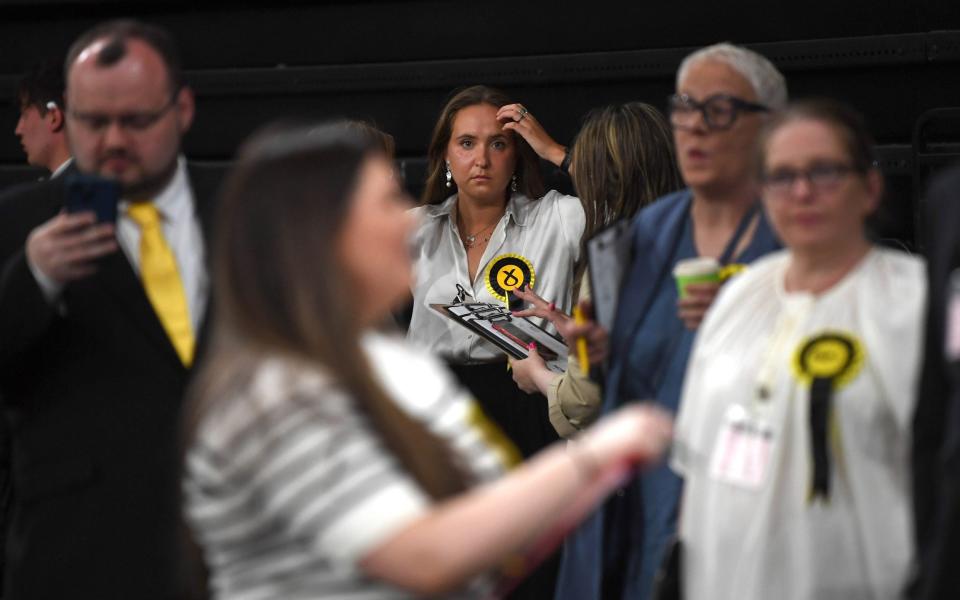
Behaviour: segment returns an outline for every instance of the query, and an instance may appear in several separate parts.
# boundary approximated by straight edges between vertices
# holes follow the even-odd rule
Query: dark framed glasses
[[[815,164],[804,170],[785,168],[779,168],[763,174],[762,181],[765,190],[773,196],[786,196],[793,190],[797,180],[805,180],[812,189],[817,192],[829,192],[837,189],[848,175],[855,173],[860,173],[864,171],[851,165],[837,162],[824,162]]]
[[[750,102],[734,96],[725,94],[717,94],[710,96],[701,102],[696,100],[685,94],[674,94],[668,97],[668,110],[671,123],[674,127],[687,129],[695,126],[698,115],[702,116],[708,130],[715,131],[728,129],[734,124],[740,113],[745,112],[749,113],[766,112],[770,111],[769,107],[761,104]]]

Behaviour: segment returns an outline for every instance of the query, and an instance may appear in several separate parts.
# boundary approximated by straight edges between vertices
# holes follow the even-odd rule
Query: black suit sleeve
[[[59,186],[44,183],[16,189],[0,198],[0,372],[4,379],[12,372],[16,372],[20,360],[43,336],[57,317],[56,308],[47,302],[26,261],[25,246],[28,235],[36,227],[56,214]]]
[[[24,250],[21,250],[5,260],[0,278],[0,372],[6,373],[11,366],[16,364],[18,358],[42,338],[57,316],[56,308],[47,301],[27,264]]]
[[[928,263],[928,308],[926,317],[924,355],[919,393],[913,425],[913,449],[912,460],[915,521],[917,546],[922,564],[931,559],[932,548],[939,543],[944,478],[948,465],[945,461],[945,443],[950,435],[951,409],[956,393],[945,355],[945,337],[947,302],[950,274],[960,263],[957,249],[960,242],[960,170],[955,170],[933,183],[928,194],[925,213],[925,252]]]

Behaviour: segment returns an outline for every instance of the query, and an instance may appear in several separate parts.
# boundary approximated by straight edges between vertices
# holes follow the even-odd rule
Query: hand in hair
[[[678,301],[678,315],[688,329],[693,330],[699,327],[706,313],[718,294],[721,283],[698,283],[686,285],[687,297]]]
[[[504,130],[513,131],[521,136],[540,157],[559,167],[563,161],[566,152],[566,148],[554,141],[535,117],[519,104],[508,104],[499,109],[497,115],[498,121],[502,122]]]

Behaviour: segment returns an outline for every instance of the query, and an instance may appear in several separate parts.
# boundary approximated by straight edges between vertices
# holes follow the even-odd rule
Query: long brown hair
[[[461,109],[476,105],[485,104],[498,108],[514,102],[503,92],[486,86],[476,85],[460,90],[450,99],[443,109],[434,128],[428,152],[427,178],[421,200],[423,204],[439,204],[456,191],[456,183],[451,181],[451,187],[446,187],[445,168],[445,156],[448,144],[452,134],[453,123],[457,114]],[[540,199],[545,191],[539,160],[535,152],[521,136],[513,134],[517,152],[516,176],[519,190],[531,199]]]
[[[644,206],[661,196],[681,188],[683,184],[675,159],[672,132],[661,113],[651,105],[639,102],[607,106],[595,109],[588,114],[575,141],[571,156],[571,169],[573,184],[583,204],[586,220],[586,225],[574,282],[580,282],[585,266],[585,243],[597,231],[619,219],[632,217]]]
[[[336,123],[306,127],[272,127],[254,136],[242,149],[236,166],[225,184],[218,209],[218,232],[214,249],[215,338],[210,354],[191,393],[191,420],[193,432],[212,404],[226,399],[263,356],[283,355],[314,365],[329,373],[363,413],[401,464],[434,499],[446,498],[465,489],[465,478],[444,443],[393,403],[378,384],[360,344],[361,326],[353,306],[351,284],[337,258],[336,241],[347,216],[360,170],[365,161],[384,152],[384,140],[354,126]]]

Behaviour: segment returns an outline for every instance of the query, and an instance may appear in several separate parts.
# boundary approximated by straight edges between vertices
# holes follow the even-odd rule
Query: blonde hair
[[[579,289],[579,283],[585,268],[585,244],[590,237],[605,226],[622,218],[631,218],[643,207],[659,197],[682,187],[683,182],[675,160],[672,132],[661,113],[651,105],[639,102],[607,106],[593,110],[587,116],[574,144],[571,157],[571,177],[584,208],[587,223],[582,239],[580,256],[575,272],[575,291]]]

